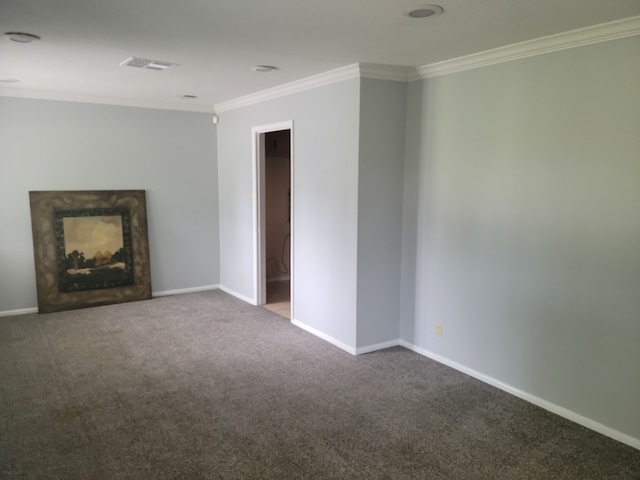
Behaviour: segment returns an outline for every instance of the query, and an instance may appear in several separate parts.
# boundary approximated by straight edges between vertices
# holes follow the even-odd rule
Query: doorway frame
[[[294,127],[293,120],[253,127],[252,132],[253,174],[253,187],[254,209],[253,213],[254,285],[254,299],[255,305],[264,305],[266,301],[266,232],[265,221],[266,215],[265,204],[265,163],[266,153],[265,134],[277,131],[290,130],[290,199],[290,260],[289,265],[291,297],[291,320],[294,320],[294,248],[295,244],[294,239],[294,208],[295,204],[294,181]]]

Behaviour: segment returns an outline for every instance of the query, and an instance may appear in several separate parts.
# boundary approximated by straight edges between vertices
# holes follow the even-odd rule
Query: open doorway
[[[256,198],[258,199],[256,211],[256,253],[257,303],[285,318],[292,319],[291,293],[292,289],[292,218],[293,203],[292,188],[292,129],[290,123],[254,128],[256,144]]]

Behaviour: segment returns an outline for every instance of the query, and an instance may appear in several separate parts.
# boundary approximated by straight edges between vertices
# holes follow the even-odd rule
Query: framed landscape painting
[[[110,191],[29,191],[30,200],[39,313],[43,313],[147,299],[151,298],[151,288],[146,213],[146,198],[144,190],[114,190]]]

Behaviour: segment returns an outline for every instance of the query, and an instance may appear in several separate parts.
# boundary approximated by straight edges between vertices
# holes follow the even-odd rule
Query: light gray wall
[[[200,287],[219,284],[218,212],[217,197],[216,130],[208,114],[51,101],[0,97],[0,248],[0,312],[37,307],[28,191],[36,190],[146,189],[152,281],[153,292]]]
[[[426,80],[410,89],[410,103],[423,104],[420,143],[407,150],[407,175],[420,174],[419,193],[414,196],[415,205],[407,204],[408,216],[417,208],[417,239],[416,314],[413,326],[404,317],[402,331],[408,342],[631,436],[640,439],[640,294],[640,61],[640,36],[557,52]],[[443,324],[443,338],[433,335],[436,322]],[[411,224],[404,229],[410,244]]]
[[[429,204],[424,198],[428,192],[426,188],[421,190],[421,159],[425,157],[424,150],[425,143],[422,138],[425,127],[424,120],[426,109],[423,93],[425,89],[422,81],[410,82],[407,88],[406,103],[405,155],[403,177],[403,198],[400,297],[399,330],[401,339],[411,344],[416,343],[416,330],[420,329],[421,322],[416,322],[416,275],[418,210],[428,208]]]
[[[294,156],[293,187],[293,256],[294,320],[351,348],[356,346],[357,218],[358,190],[359,79],[353,79],[226,112],[220,114],[218,145],[220,212],[221,285],[238,295],[251,299],[256,297],[254,290],[253,201],[252,128],[292,120]]]
[[[405,137],[406,83],[363,78],[361,82],[360,103],[360,142],[358,182],[358,251],[357,347],[361,348],[399,339],[400,276],[401,268],[403,192],[403,172]]]

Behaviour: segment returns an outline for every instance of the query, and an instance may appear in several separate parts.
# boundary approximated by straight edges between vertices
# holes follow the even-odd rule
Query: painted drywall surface
[[[408,84],[406,99],[405,142],[405,157],[404,161],[402,231],[400,297],[399,326],[399,333],[401,339],[411,344],[416,344],[415,331],[420,328],[421,322],[416,322],[416,273],[418,208],[429,208],[423,199],[425,191],[420,189],[421,167],[421,159],[425,156],[423,151],[425,143],[422,137],[425,126],[424,121],[426,106],[423,100],[424,84],[420,81],[415,81]]]
[[[400,276],[402,239],[403,175],[405,132],[406,83],[363,78],[361,82],[360,107],[360,152],[358,182],[358,288],[357,311],[357,344],[359,348],[399,339]]]
[[[414,102],[424,102],[421,143],[410,154],[420,153],[420,165],[410,167],[420,174],[417,238],[416,319],[410,340],[420,347],[631,436],[640,439],[640,320],[640,89],[640,65],[637,61],[640,37],[634,37],[554,53],[426,80],[421,91],[411,90]],[[435,323],[443,324],[443,338],[434,336]],[[410,329],[403,321],[403,335]]]
[[[37,307],[28,191],[36,190],[146,189],[153,292],[170,291],[219,284],[219,264],[217,205],[216,133],[210,115],[205,114],[63,102],[0,97],[0,224],[2,228],[0,239],[0,312]]]
[[[356,291],[357,271],[358,137],[359,79],[352,79],[243,108],[220,113],[218,144],[220,215],[221,285],[246,298],[255,298],[254,285],[253,201],[252,128],[293,120],[294,158],[293,185],[293,312],[294,319],[350,347],[355,347]]]

